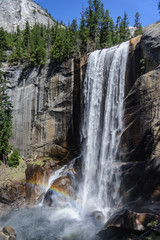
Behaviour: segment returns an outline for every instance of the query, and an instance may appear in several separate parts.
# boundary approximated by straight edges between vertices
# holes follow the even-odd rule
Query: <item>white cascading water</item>
[[[118,195],[119,185],[119,174],[118,161],[120,160],[118,154],[118,149],[123,129],[123,102],[124,96],[125,74],[129,43],[125,42],[120,45],[111,48],[93,52],[89,57],[87,70],[84,85],[84,121],[82,127],[83,150],[82,148],[84,163],[83,174],[84,178],[81,193],[83,204],[86,208],[99,210],[104,212],[107,216],[110,210],[112,212],[111,208],[118,205],[120,199]]]
[[[82,156],[73,159],[70,164],[58,169],[49,180],[48,185],[44,193],[45,194],[56,179],[63,176],[69,176],[73,185],[75,184],[75,190],[79,185],[79,190],[76,192],[74,197],[70,197],[62,198],[62,195],[52,195],[53,204],[50,208],[44,204],[44,198],[41,203],[33,208],[27,208],[20,210],[16,210],[4,217],[0,217],[0,226],[11,225],[17,232],[18,240],[68,240],[72,239],[79,240],[97,240],[101,239],[96,234],[103,226],[110,214],[114,212],[114,208],[118,206],[120,201],[119,191],[120,173],[120,154],[119,146],[123,129],[123,106],[126,64],[128,53],[129,42],[111,48],[93,52],[89,57],[84,84],[84,117],[81,131],[83,143],[82,145],[83,164],[82,173],[82,182],[77,184],[75,176],[72,171],[76,160]]]

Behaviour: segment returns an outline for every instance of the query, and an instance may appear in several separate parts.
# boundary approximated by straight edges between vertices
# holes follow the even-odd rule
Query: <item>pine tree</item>
[[[7,82],[2,78],[2,74],[1,73],[0,82],[0,160],[1,160],[5,163],[3,164],[7,164],[8,155],[11,149],[11,147],[9,144],[9,139],[12,135],[12,117],[11,113],[12,107],[9,97],[7,94]]]
[[[85,23],[85,14],[83,10],[81,13],[80,25],[79,32],[79,37],[81,41],[81,46],[80,48],[82,56],[87,50],[87,44],[89,36],[89,30]]]
[[[85,14],[87,26],[89,30],[89,36],[94,43],[94,50],[95,48],[96,50],[99,39],[100,24],[101,16],[103,8],[103,5],[100,0],[89,0],[89,7],[86,9]]]
[[[61,29],[58,29],[56,36],[56,38],[52,47],[51,52],[51,59],[55,61],[56,62],[61,62],[63,59],[63,53],[62,49],[63,50],[62,35]]]
[[[5,50],[7,50],[7,46],[8,48],[7,43],[6,34],[3,28],[1,26],[0,29],[0,62],[4,61],[6,58],[5,54]]]
[[[38,64],[43,65],[45,63],[46,55],[46,31],[43,27],[42,25],[36,24],[35,24],[30,34],[30,64],[34,66]]]
[[[130,36],[130,32],[128,27],[129,23],[127,14],[128,13],[124,12],[124,18],[121,20],[119,32],[120,32],[120,42],[122,42],[128,40]]]
[[[118,16],[116,21],[115,32],[115,44],[119,44],[121,42],[120,37],[120,28],[122,20],[123,19],[119,16]]]
[[[110,16],[109,14],[109,10],[107,9],[104,14],[102,18],[101,27],[101,35],[100,40],[102,46],[102,43],[105,47],[109,47],[112,46],[113,42],[113,32],[115,31],[114,29],[114,25],[113,20]]]
[[[135,17],[135,22],[134,27],[136,27],[136,29],[134,33],[134,35],[135,37],[141,34],[142,34],[142,27],[140,21],[139,23],[140,17],[140,16],[138,12],[136,12]]]
[[[50,34],[50,38],[51,40],[50,39],[51,43],[52,47],[56,39],[56,37],[58,30],[58,23],[57,21],[56,25],[51,27]]]
[[[24,32],[24,44],[27,49],[29,48],[30,34],[30,26],[28,21],[27,20]]]

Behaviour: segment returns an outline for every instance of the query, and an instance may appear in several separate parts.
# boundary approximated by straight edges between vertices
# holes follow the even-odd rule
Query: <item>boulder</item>
[[[8,236],[4,234],[4,233],[0,231],[0,240],[9,240]]]
[[[127,210],[129,209],[125,209],[121,211],[117,213],[116,213],[112,216],[110,218],[103,228],[98,234],[101,238],[101,239],[108,240],[108,239],[113,240],[123,239],[126,240],[133,235],[140,235],[146,231],[149,225],[150,224],[156,222],[156,224],[157,224],[159,220],[159,216],[154,214],[148,213],[138,213]]]
[[[33,164],[28,164],[25,172],[26,176],[26,203],[29,205],[34,205],[40,201],[42,197],[48,184],[48,182],[49,178],[52,173],[52,170],[50,169],[46,169],[39,165]]]
[[[5,226],[3,229],[3,233],[9,236],[16,237],[16,233],[14,229],[13,228],[9,226]]]
[[[72,196],[71,180],[70,179],[68,176],[64,176],[57,179],[53,182],[50,188],[45,195],[44,202],[46,205],[51,206],[56,204],[57,199],[57,195],[58,193],[58,197],[62,198],[60,199],[66,201],[66,197],[68,197]],[[54,196],[55,194],[55,198]]]
[[[5,226],[2,230],[1,232],[0,230],[0,240],[16,240],[16,234],[15,230],[11,227],[9,226]]]

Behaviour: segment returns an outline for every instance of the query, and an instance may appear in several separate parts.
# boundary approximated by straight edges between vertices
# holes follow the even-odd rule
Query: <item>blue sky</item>
[[[124,12],[125,11],[126,11],[129,18],[130,26],[134,26],[134,17],[136,12],[138,11],[140,15],[140,22],[141,22],[143,27],[144,27],[159,20],[158,7],[158,0],[102,0],[102,1],[104,5],[104,9],[108,9],[110,10],[110,14],[114,21],[116,21],[117,16],[122,16],[123,18]],[[82,8],[86,8],[88,5],[88,0],[35,0],[39,5],[48,10],[48,12],[52,15],[54,19],[60,21],[62,20],[67,26],[69,21],[71,22],[75,17],[79,21],[80,17],[81,17],[80,13],[82,9]]]

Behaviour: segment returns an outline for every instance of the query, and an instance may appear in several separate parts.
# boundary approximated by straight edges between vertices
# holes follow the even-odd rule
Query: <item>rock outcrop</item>
[[[157,236],[159,235],[158,230],[159,232],[159,216],[157,215],[152,214],[148,213],[138,213],[130,211],[126,209],[119,212],[113,215],[108,221],[105,225],[103,229],[98,233],[101,239],[106,240],[108,239],[113,240],[117,240],[122,239],[126,240],[131,239],[137,239],[141,240],[146,239],[157,239],[153,237],[153,233],[155,232]],[[150,236],[150,233],[151,234],[153,238],[145,238],[145,236]]]
[[[13,32],[17,30],[17,26],[19,26],[22,31],[25,27],[26,22],[28,21],[31,27],[37,23],[47,26],[49,23],[51,27],[51,25],[55,25],[55,23],[53,20],[46,11],[37,4],[31,0],[0,0],[0,27],[3,27],[6,31],[11,32]]]
[[[26,68],[22,66],[10,67],[4,64],[2,71],[5,72],[5,77],[9,82],[9,93],[13,106],[13,137],[10,143],[19,150],[20,154],[26,158],[33,157],[43,156],[47,155],[62,158],[66,157],[71,146],[78,146],[79,138],[81,114],[82,104],[81,105],[82,97],[82,83],[84,76],[87,57],[75,60],[72,59],[60,65],[56,65],[52,63],[47,63],[44,67],[30,68]]]
[[[160,36],[159,32],[160,26],[160,22],[158,22],[143,29],[143,33],[141,38],[131,39],[131,45],[126,82],[125,114],[125,129],[122,141],[123,149],[125,153],[124,160],[127,164],[122,167],[122,180],[125,191],[125,196],[131,200],[134,200],[140,197],[144,200],[153,200],[153,196],[158,199],[158,187],[160,184],[159,175],[160,177],[160,141],[159,143],[160,135],[160,96],[159,92],[160,88]]]
[[[0,230],[0,239],[3,240],[16,240],[17,238],[16,239],[16,234],[15,230],[11,227],[9,226],[7,226],[3,228],[1,232]]]

